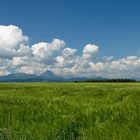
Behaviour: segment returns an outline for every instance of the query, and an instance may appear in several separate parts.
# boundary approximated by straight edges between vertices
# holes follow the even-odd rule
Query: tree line
[[[134,79],[130,79],[124,78],[126,79],[121,78],[123,79],[91,79],[80,81],[74,81],[77,82],[136,82],[136,80]]]

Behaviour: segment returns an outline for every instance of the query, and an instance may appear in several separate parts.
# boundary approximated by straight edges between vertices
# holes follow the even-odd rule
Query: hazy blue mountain
[[[64,78],[62,77],[60,77],[56,75],[51,71],[50,70],[46,70],[45,72],[40,75],[39,74],[39,78],[40,78],[44,81],[64,81]]]
[[[107,80],[107,78],[100,77],[94,76],[92,77],[88,78],[90,77],[77,77],[66,79],[69,81],[80,81],[78,82],[83,81],[87,81],[90,80],[88,81],[93,80],[98,80],[96,81],[101,80]]]
[[[138,77],[134,77],[130,78],[133,79],[137,81],[140,81],[140,78]]]
[[[38,79],[38,77],[34,74],[29,74],[21,73],[18,73],[14,74],[10,74],[6,76],[0,76],[0,81],[5,82],[16,82],[29,81],[34,81]]]
[[[65,81],[67,82],[80,81],[95,80],[106,80],[106,78],[98,77],[94,76],[89,78],[90,77],[74,77],[66,78],[55,75],[52,71],[48,70],[45,71],[45,72],[39,75],[31,74],[20,73],[10,74],[6,76],[0,76],[0,82],[44,82],[42,81],[46,82],[44,81],[48,82],[46,81],[51,82],[61,82]]]

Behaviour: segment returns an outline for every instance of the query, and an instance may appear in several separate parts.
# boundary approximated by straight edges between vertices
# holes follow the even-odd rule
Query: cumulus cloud
[[[94,55],[98,53],[99,49],[99,47],[95,45],[89,44],[88,44],[84,47],[83,52],[83,53],[88,54]]]
[[[65,42],[62,40],[56,39],[52,39],[54,40],[50,43],[46,42],[41,42],[37,44],[34,44],[31,48],[33,55],[34,53],[35,58],[39,60],[39,61],[43,61],[47,63],[50,62],[48,63],[52,63],[54,61],[54,57],[59,53],[60,53],[60,52],[65,45]]]
[[[0,75],[3,76],[10,74],[11,73],[7,70],[6,66],[4,67],[0,67]]]
[[[104,56],[100,59],[103,61],[107,61],[105,62],[109,61],[112,61],[114,57],[115,56]]]
[[[7,58],[11,58],[16,55],[20,55],[20,50],[18,49],[22,49],[25,44],[27,44],[28,40],[28,37],[24,35],[23,34],[22,30],[18,27],[13,25],[7,26],[0,25],[0,57]]]
[[[98,56],[99,50],[99,46],[92,44],[88,44],[84,46],[82,52],[78,52],[78,50],[74,48],[67,47],[66,43],[62,40],[58,39],[53,39],[52,42],[40,42],[29,47],[29,38],[23,34],[23,30],[16,26],[12,25],[6,26],[0,25],[0,75],[6,75],[14,72],[15,73],[41,74],[47,69],[51,70],[56,74],[69,77],[70,76],[88,76],[90,77],[95,75],[105,77],[133,77],[140,74],[140,57],[136,56],[129,56],[116,60],[115,61],[113,56],[104,56],[100,57]]]
[[[21,65],[23,62],[24,64],[24,62],[21,57],[15,57],[10,61],[12,61],[12,65],[15,66]]]
[[[17,68],[17,72],[22,73],[30,74],[34,74],[34,71],[32,67],[28,66],[23,66],[19,68]]]
[[[63,49],[62,53],[58,56],[57,56],[55,60],[56,60],[55,67],[68,68],[72,67],[74,64],[77,56],[76,55],[77,50],[76,49],[72,49],[72,48],[67,47]]]
[[[65,48],[62,52],[62,54],[65,58],[72,57],[73,57],[77,51],[76,49],[68,48],[69,47]]]
[[[94,45],[90,44],[88,44],[84,47],[83,52],[83,58],[86,59],[92,59],[99,51],[99,47],[93,44]]]

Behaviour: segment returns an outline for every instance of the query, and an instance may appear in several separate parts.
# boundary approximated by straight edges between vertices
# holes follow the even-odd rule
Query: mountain
[[[17,73],[15,74],[10,74],[6,76],[0,76],[0,82],[21,82],[24,81],[22,82],[30,81],[28,82],[33,81],[39,80],[37,76],[34,74],[29,74],[21,73]]]
[[[133,77],[129,79],[133,79],[137,81],[140,81],[140,77]]]
[[[53,82],[64,81],[64,80],[63,78],[56,75],[51,71],[48,70],[38,76],[34,74],[30,74],[20,73],[10,74],[6,76],[0,76],[0,82],[39,82],[46,81],[50,82],[48,81]]]
[[[63,81],[68,82],[73,82],[75,81],[80,82],[85,81],[100,80],[106,80],[105,78],[99,77],[94,76],[89,78],[90,77],[76,77],[66,78],[55,75],[52,71],[48,70],[45,71],[45,72],[39,75],[31,74],[20,73],[10,74],[6,76],[0,76],[0,82],[65,82]]]
[[[64,81],[64,79],[63,78],[56,75],[51,71],[50,70],[46,70],[45,72],[40,75],[39,74],[39,78],[40,78],[44,81]]]
[[[87,81],[103,81],[108,79],[106,78],[94,76],[90,77],[76,77],[67,79],[67,81],[83,82],[81,81],[85,82],[84,81],[86,82]]]

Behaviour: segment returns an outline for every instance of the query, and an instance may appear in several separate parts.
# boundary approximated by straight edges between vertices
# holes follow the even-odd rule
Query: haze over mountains
[[[56,82],[71,81],[82,81],[90,79],[99,80],[105,80],[106,78],[99,77],[95,76],[88,78],[90,77],[69,77],[71,78],[62,77],[55,75],[52,71],[48,70],[45,71],[45,72],[39,75],[34,74],[30,74],[20,73],[10,74],[6,76],[0,76],[0,82],[44,82],[42,81],[46,82],[44,81],[49,82]]]
[[[89,77],[63,77],[56,75],[51,71],[50,70],[46,70],[45,72],[39,75],[34,74],[30,74],[20,73],[10,74],[6,76],[0,76],[0,82],[71,82],[78,81],[76,82],[85,81],[107,81],[112,79],[95,76]],[[129,79],[133,79],[137,81],[140,81],[140,78],[131,78]]]

